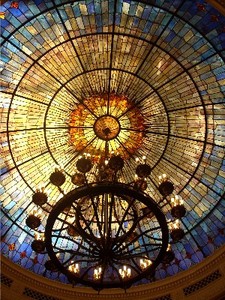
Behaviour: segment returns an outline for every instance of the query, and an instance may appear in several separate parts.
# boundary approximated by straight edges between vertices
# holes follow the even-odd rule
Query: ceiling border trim
[[[222,275],[218,280],[219,281],[225,279],[225,245],[215,251],[214,255],[208,257],[201,263],[192,267],[188,270],[180,273],[178,275],[151,283],[132,287],[125,292],[120,289],[111,289],[100,292],[100,294],[92,289],[83,287],[74,287],[50,280],[44,277],[41,277],[15,264],[2,255],[2,274],[3,274],[13,280],[12,289],[14,285],[18,287],[18,282],[22,284],[23,286],[38,290],[38,291],[52,296],[59,297],[63,299],[67,299],[67,297],[76,296],[80,299],[87,299],[87,297],[94,299],[114,299],[115,295],[120,299],[133,299],[138,296],[138,299],[149,299],[149,295],[160,296],[170,293],[175,295],[179,294],[184,297],[183,289],[188,286],[198,282],[214,271],[219,270]],[[178,299],[180,298],[173,297],[173,299]],[[224,294],[225,292],[225,286],[224,288]],[[221,292],[221,290],[217,292]]]

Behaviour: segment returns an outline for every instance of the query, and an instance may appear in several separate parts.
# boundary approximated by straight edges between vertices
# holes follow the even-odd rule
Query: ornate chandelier
[[[136,160],[136,168],[133,182],[124,182],[123,176],[124,160],[119,154],[109,153],[106,147],[105,155],[97,159],[86,153],[79,157],[76,163],[76,171],[71,179],[76,188],[63,196],[61,200],[55,204],[49,214],[44,233],[37,230],[41,223],[41,215],[34,212],[27,218],[26,223],[32,229],[36,230],[35,238],[31,245],[33,250],[39,253],[47,252],[50,258],[45,264],[46,269],[52,272],[62,272],[72,284],[80,284],[90,286],[97,289],[120,287],[125,289],[143,278],[153,278],[156,267],[161,263],[170,263],[174,258],[174,254],[169,243],[169,239],[173,243],[179,241],[185,233],[179,224],[179,219],[183,217],[186,211],[180,196],[176,195],[170,198],[171,214],[174,220],[167,220],[162,210],[163,199],[167,199],[174,192],[174,187],[165,174],[159,176],[159,184],[158,189],[162,196],[162,200],[158,204],[145,192],[151,171],[151,167],[146,163],[146,156]],[[50,177],[50,182],[60,189],[66,180],[65,172],[57,167]],[[32,201],[39,207],[44,207],[48,200],[44,189],[35,191]],[[110,127],[101,124],[101,133],[107,141],[108,134],[112,134]]]
[[[185,215],[185,209],[181,197],[173,194],[174,186],[165,173],[159,176],[157,189],[161,195],[161,200],[156,202],[147,192],[152,168],[147,162],[147,156],[133,158],[143,141],[146,130],[144,120],[138,109],[132,107],[128,98],[122,95],[104,93],[86,100],[72,112],[69,132],[71,142],[80,156],[76,158],[75,171],[70,177],[76,188],[65,194],[62,188],[66,180],[67,173],[58,166],[50,176],[50,183],[57,187],[62,195],[61,199],[53,206],[49,206],[48,197],[43,188],[36,191],[33,195],[32,201],[39,208],[28,216],[26,223],[31,229],[35,230],[34,239],[31,246],[36,253],[48,253],[49,259],[45,264],[46,270],[53,272],[60,272],[66,276],[69,282],[93,287],[98,290],[105,288],[127,288],[144,278],[152,279],[157,266],[161,263],[170,263],[174,258],[174,254],[169,243],[170,238],[172,243],[179,241],[185,234],[178,221]],[[170,214],[173,220],[167,220],[163,211],[166,202],[171,208]],[[40,207],[48,217],[44,228],[41,220]],[[133,170],[133,174],[125,174],[126,164],[130,164],[128,169]],[[92,105],[92,113],[88,112]]]

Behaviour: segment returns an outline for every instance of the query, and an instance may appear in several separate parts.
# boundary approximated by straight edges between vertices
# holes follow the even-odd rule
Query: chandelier
[[[171,198],[171,214],[175,221],[167,221],[158,204],[148,195],[144,191],[147,187],[147,180],[151,170],[149,165],[145,163],[145,158],[141,158],[144,162],[137,164],[135,180],[129,184],[120,181],[120,174],[123,168],[124,161],[120,156],[112,154],[103,161],[93,163],[90,156],[86,154],[79,158],[76,165],[77,171],[71,179],[78,187],[62,197],[49,214],[44,233],[36,231],[34,240],[31,245],[33,250],[39,253],[47,252],[50,258],[45,264],[46,269],[55,272],[61,272],[67,276],[68,280],[74,284],[80,283],[98,289],[116,287],[128,288],[134,283],[145,277],[149,278],[154,275],[155,268],[161,263],[169,263],[174,259],[174,255],[169,244],[169,233],[172,242],[178,242],[185,234],[179,223],[179,219],[185,215],[185,209],[181,197],[177,196]],[[158,188],[164,199],[173,192],[173,185],[164,174],[158,178],[160,183]],[[65,182],[66,178],[62,170],[56,169],[50,176],[51,183],[59,187]],[[39,206],[44,206],[48,199],[43,189],[35,191],[32,201]],[[26,220],[27,225],[33,229],[37,229],[41,223],[41,216],[34,211]],[[88,173],[95,178],[95,182],[89,182]],[[67,241],[66,246],[62,247],[65,240]]]
[[[124,160],[120,155],[108,152],[106,147],[105,155],[97,159],[88,153],[83,153],[76,162],[76,171],[71,179],[76,188],[66,194],[54,205],[49,213],[44,232],[37,229],[41,223],[41,215],[34,211],[27,217],[26,224],[35,231],[34,239],[31,246],[36,253],[48,253],[49,259],[45,264],[46,269],[52,272],[62,272],[73,285],[78,284],[89,286],[98,289],[120,287],[126,289],[143,278],[153,279],[155,270],[160,263],[169,264],[175,257],[170,244],[179,241],[184,236],[184,232],[179,223],[179,219],[183,217],[186,211],[181,197],[177,195],[170,197],[171,215],[174,219],[167,221],[162,209],[163,198],[167,200],[174,191],[174,185],[165,174],[160,175],[158,189],[162,196],[162,200],[158,204],[145,192],[151,172],[151,167],[146,163],[146,156],[136,160],[136,168],[133,182],[125,182],[123,176]],[[62,192],[61,187],[66,180],[65,172],[57,167],[50,177],[50,182]],[[48,200],[48,196],[43,189],[39,189],[33,195],[32,201],[39,207],[44,208]],[[113,135],[109,126],[105,128],[104,123],[100,125],[101,133],[105,140]],[[95,129],[97,135],[97,126],[104,120],[100,119]],[[111,125],[115,127],[112,121]]]

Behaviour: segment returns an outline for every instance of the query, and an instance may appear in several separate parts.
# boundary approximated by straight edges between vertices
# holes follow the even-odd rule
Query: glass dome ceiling
[[[2,34],[1,63],[1,189],[2,217],[1,221],[2,239],[2,253],[14,262],[38,274],[64,282],[68,281],[63,274],[46,271],[44,264],[48,258],[47,254],[36,254],[31,248],[34,232],[28,228],[25,221],[30,212],[36,208],[32,201],[32,196],[37,187],[44,186],[49,198],[49,207],[61,199],[58,189],[49,183],[49,176],[56,165],[62,166],[68,178],[73,174],[77,157],[84,151],[101,155],[103,141],[97,137],[94,129],[96,120],[109,111],[112,116],[119,119],[120,130],[109,142],[110,150],[118,151],[128,162],[123,175],[129,180],[136,157],[146,155],[148,163],[153,169],[148,189],[149,195],[159,202],[160,196],[156,188],[158,175],[165,172],[175,184],[176,193],[183,197],[187,213],[181,224],[186,234],[182,241],[171,245],[177,258],[169,265],[160,264],[154,278],[160,279],[173,275],[201,261],[225,242],[225,52],[225,17],[205,2],[192,0],[160,1],[102,1],[98,0],[78,1],[55,0],[56,1],[3,1],[0,12]],[[68,179],[63,187],[65,193],[75,187]],[[42,227],[46,224],[47,214],[42,219]]]

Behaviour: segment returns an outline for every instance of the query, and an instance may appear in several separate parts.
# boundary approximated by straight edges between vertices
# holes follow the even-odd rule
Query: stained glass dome
[[[157,203],[160,199],[160,194],[156,188],[161,172],[168,174],[175,186],[175,192],[183,198],[187,212],[181,222],[185,235],[181,242],[171,243],[176,259],[168,265],[161,263],[155,273],[156,281],[174,275],[200,262],[225,243],[225,28],[225,17],[204,1],[183,0],[169,1],[165,0],[133,1],[128,0],[104,1],[97,0],[77,1],[55,0],[23,1],[3,1],[0,8],[1,30],[1,189],[2,216],[1,220],[2,240],[1,247],[3,255],[22,267],[49,278],[68,283],[67,277],[57,272],[49,272],[44,266],[48,258],[48,254],[38,254],[31,250],[31,245],[35,232],[26,225],[26,219],[34,209],[38,209],[32,201],[32,196],[36,189],[44,186],[49,198],[48,204],[51,208],[61,197],[59,190],[49,183],[49,176],[57,165],[62,167],[69,179],[73,175],[77,158],[85,152],[98,156],[103,151],[106,141],[111,151],[117,151],[127,162],[123,176],[130,181],[136,157],[145,156],[153,171],[146,191]],[[65,194],[75,187],[68,179],[63,186]],[[43,214],[41,229],[45,227],[48,214]],[[164,205],[164,213],[169,220],[168,205]],[[138,283],[148,283],[151,279],[144,279]]]

